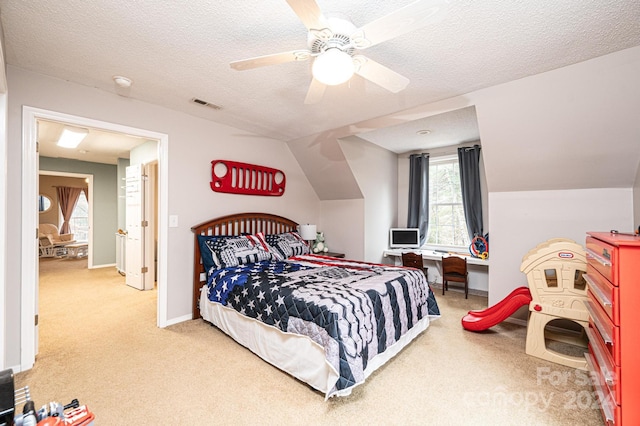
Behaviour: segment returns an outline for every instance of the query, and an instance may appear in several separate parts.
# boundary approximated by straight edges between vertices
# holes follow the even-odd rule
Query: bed
[[[398,353],[429,326],[430,322],[440,316],[438,305],[422,271],[417,269],[369,263],[309,254],[307,245],[297,234],[297,223],[284,217],[265,213],[241,213],[222,217],[194,226],[194,278],[193,319],[201,317],[268,362],[323,393],[326,398],[348,395],[374,371]]]

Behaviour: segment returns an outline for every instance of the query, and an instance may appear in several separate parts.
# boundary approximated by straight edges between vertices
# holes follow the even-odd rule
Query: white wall
[[[0,369],[5,369],[7,364],[5,362],[5,351],[6,341],[5,326],[7,319],[5,305],[6,270],[5,269],[7,248],[6,229],[7,224],[6,219],[7,197],[7,113],[8,107],[6,74],[5,69],[4,39],[1,22],[0,25],[0,171],[0,279],[0,307],[2,307],[2,312],[0,315]]]
[[[396,223],[396,212],[395,203],[398,191],[397,172],[397,155],[385,149],[354,136],[339,141],[341,147],[354,176],[364,197],[364,255],[363,260],[370,262],[380,263],[383,261],[382,252],[388,248],[388,230]]]
[[[358,260],[364,259],[365,253],[364,249],[365,211],[365,204],[364,199],[343,200],[325,200],[320,202],[320,220],[317,225],[319,231],[323,231],[330,251],[344,253],[346,258]]]
[[[12,241],[12,250],[7,256],[6,322],[7,326],[6,353],[7,365],[19,365],[20,325],[21,206],[22,191],[21,180],[22,147],[21,138],[23,105],[169,134],[168,151],[168,214],[179,216],[179,227],[164,229],[169,255],[166,284],[168,301],[167,311],[169,322],[186,318],[191,313],[192,282],[193,236],[189,227],[211,218],[226,214],[244,211],[264,211],[288,217],[299,222],[317,222],[319,218],[319,200],[286,144],[280,141],[259,137],[243,137],[247,132],[160,107],[12,67],[8,67],[8,81],[11,93],[8,108],[8,180],[14,183],[7,189],[8,198],[17,201],[7,207],[7,240]],[[210,188],[211,163],[215,159],[237,160],[282,169],[287,176],[287,186],[283,197],[264,197],[214,193]]]
[[[518,286],[527,285],[526,276],[519,271],[523,256],[537,245],[551,238],[570,238],[583,246],[587,231],[608,231],[612,229],[629,230],[632,222],[632,190],[628,188],[596,189],[544,191],[496,192],[489,194],[489,203],[491,207],[490,224],[491,231],[490,240],[491,263],[490,272],[489,305],[496,303]]]
[[[6,228],[7,224],[6,220],[7,198],[7,131],[6,127],[7,121],[7,93],[0,93],[0,196],[0,307],[2,307],[2,312],[0,315],[0,369],[5,369],[8,365],[5,361],[5,343],[7,340],[5,332],[7,320],[7,314],[5,298],[6,276],[6,261],[7,247]],[[4,69],[0,73],[0,79],[4,79]],[[4,67],[3,61],[0,61],[0,66]]]

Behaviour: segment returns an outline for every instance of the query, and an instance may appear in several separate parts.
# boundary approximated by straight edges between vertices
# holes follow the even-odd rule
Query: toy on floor
[[[56,402],[51,402],[36,411],[28,386],[18,389],[14,389],[14,377],[12,368],[0,372],[0,425],[25,426],[92,426],[95,416],[84,405],[80,406],[77,398],[64,406]],[[21,414],[17,413],[15,405],[25,403]]]
[[[528,304],[532,301],[530,290],[524,286],[515,289],[506,297],[501,301],[487,309],[475,311],[470,311],[462,320],[462,324],[465,329],[471,331],[480,331],[485,330],[503,321],[517,311],[521,307]]]
[[[472,331],[484,330],[504,320],[522,306],[529,302],[529,318],[527,330],[526,353],[546,360],[575,368],[586,369],[586,360],[581,356],[573,356],[555,351],[549,348],[546,339],[555,340],[575,345],[584,345],[584,332],[588,327],[589,316],[584,303],[587,298],[586,282],[583,276],[586,272],[586,257],[584,248],[571,240],[558,238],[549,240],[538,245],[524,256],[520,270],[527,275],[528,287],[521,287],[515,290],[499,303],[482,311],[471,311],[462,320],[462,324],[465,329]],[[559,318],[571,321],[582,327],[580,336],[575,336],[551,332],[545,329],[548,323]]]

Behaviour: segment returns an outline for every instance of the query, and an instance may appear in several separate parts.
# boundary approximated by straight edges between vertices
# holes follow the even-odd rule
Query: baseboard
[[[116,267],[116,264],[114,263],[110,264],[94,265],[88,269],[96,269],[110,267]]]
[[[510,317],[509,317],[503,321],[525,327],[527,327],[528,321],[520,318]]]
[[[180,317],[171,319],[166,321],[165,327],[166,327],[187,321],[192,320],[192,314],[188,314]]]
[[[487,297],[488,299],[488,291],[470,288],[469,289],[468,294],[483,297]],[[440,290],[440,295],[441,293],[442,287],[442,283],[435,282],[428,285],[430,285],[432,289],[436,289]],[[447,291],[461,292],[462,294],[464,291],[464,289],[457,287],[450,287]]]
[[[6,367],[9,368],[14,372],[12,373],[16,374],[22,372],[22,369],[20,365],[15,365],[17,366]],[[27,371],[26,369],[25,371]]]

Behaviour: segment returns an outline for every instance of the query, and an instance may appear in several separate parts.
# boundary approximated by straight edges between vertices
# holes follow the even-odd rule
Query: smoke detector
[[[116,85],[123,88],[127,88],[131,87],[132,83],[132,80],[126,77],[122,76],[114,76],[112,77]]]

